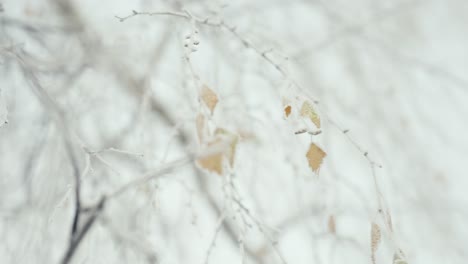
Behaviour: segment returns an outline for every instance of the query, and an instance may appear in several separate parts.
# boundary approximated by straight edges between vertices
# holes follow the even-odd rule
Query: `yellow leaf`
[[[320,118],[311,104],[307,101],[305,101],[302,106],[300,111],[301,115],[309,118],[317,128],[319,128],[321,127],[321,123]]]
[[[311,143],[311,144],[307,153],[306,152],[306,157],[311,168],[313,172],[318,173],[319,170],[324,158],[326,154],[322,149],[313,143]]]
[[[209,109],[210,109],[212,115],[218,102],[218,98],[215,92],[205,85],[204,85],[201,90],[201,95],[200,95],[202,100]]]

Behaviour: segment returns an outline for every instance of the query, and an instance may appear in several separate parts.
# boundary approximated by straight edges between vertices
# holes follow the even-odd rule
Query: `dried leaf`
[[[215,92],[205,85],[205,86],[202,87],[201,92],[201,99],[210,110],[212,115],[218,102],[218,98]]]
[[[334,215],[330,215],[328,219],[328,229],[330,233],[335,234],[336,234],[336,223]]]
[[[200,159],[198,159],[198,164],[203,168],[207,170],[218,174],[219,175],[223,175],[223,167],[225,158],[229,162],[229,166],[233,167],[234,163],[235,154],[237,146],[238,140],[238,136],[233,133],[221,128],[217,128],[214,134],[216,138],[206,146],[211,147],[218,145],[222,146],[225,149],[220,152]]]
[[[309,165],[314,173],[318,173],[321,165],[326,154],[322,149],[312,142],[311,144],[307,153],[306,152],[306,157],[308,161]]]
[[[321,123],[320,118],[311,104],[307,101],[305,101],[302,106],[300,111],[302,116],[309,117],[313,124],[318,128],[322,127],[321,126]]]
[[[223,171],[223,153],[218,153],[213,155],[212,155],[199,159],[198,162],[201,167],[209,171],[222,175]]]
[[[285,116],[288,117],[289,117],[289,116],[291,113],[291,106],[289,105],[287,105],[284,109]]]
[[[377,250],[381,240],[381,233],[380,228],[376,223],[372,223],[371,228],[371,257],[372,261],[374,264],[376,263],[375,258],[375,253]]]
[[[224,153],[221,151],[204,157],[197,160],[198,164],[204,169],[208,170],[208,171],[216,173],[220,176],[223,172],[223,157]],[[222,144],[222,140],[219,138],[215,138],[215,139],[207,144],[207,148],[215,148]]]

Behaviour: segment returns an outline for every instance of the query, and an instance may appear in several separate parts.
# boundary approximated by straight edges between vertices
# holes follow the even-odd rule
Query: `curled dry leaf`
[[[326,152],[325,152],[319,147],[316,144],[312,143],[311,144],[306,155],[309,165],[314,173],[318,173],[324,158],[325,156],[326,158]]]
[[[336,234],[336,223],[334,215],[330,215],[328,219],[328,229],[330,233],[335,234]]]
[[[321,126],[321,123],[320,118],[311,104],[307,101],[305,101],[302,106],[300,112],[302,116],[310,118],[310,119],[314,125],[318,128],[322,127]]]
[[[230,167],[233,167],[234,163],[235,154],[238,141],[238,136],[233,133],[228,131],[221,128],[217,128],[215,132],[215,139],[210,143],[206,145],[209,147],[214,147],[219,146],[225,149],[214,154],[198,159],[198,163],[202,168],[207,170],[211,172],[217,173],[218,175],[222,175],[224,166],[224,160],[227,160]]]
[[[289,116],[291,113],[292,108],[290,107],[292,106],[289,105],[285,106],[284,111],[286,117],[290,117]]]
[[[201,90],[201,92],[200,96],[205,105],[210,109],[211,114],[213,114],[215,108],[218,102],[218,98],[215,92],[211,89],[205,85],[204,85]]]
[[[371,257],[372,261],[374,264],[376,263],[375,258],[375,253],[377,250],[381,240],[381,233],[380,228],[376,223],[372,223],[371,228]]]

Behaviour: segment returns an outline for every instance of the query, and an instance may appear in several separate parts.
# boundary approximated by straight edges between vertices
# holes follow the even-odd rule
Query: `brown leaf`
[[[213,154],[209,155],[208,155],[197,160],[198,164],[204,169],[208,170],[208,171],[216,173],[220,176],[223,172],[223,158],[224,152],[220,151]],[[206,145],[207,149],[214,148],[218,147],[222,142],[221,138],[216,138],[210,142]]]
[[[205,85],[204,85],[201,90],[201,95],[200,95],[202,100],[209,109],[210,109],[212,115],[218,102],[218,98],[215,92]]]
[[[307,153],[306,152],[306,157],[308,161],[309,165],[314,173],[318,173],[324,158],[327,154],[319,147],[313,143],[311,143],[311,144]]]
[[[319,128],[321,127],[321,123],[320,118],[311,104],[307,101],[305,101],[302,106],[300,111],[302,116],[308,117],[317,128]]]
[[[223,175],[223,170],[224,160],[228,161],[230,167],[233,167],[234,163],[235,154],[238,141],[238,136],[231,132],[221,128],[217,128],[214,134],[215,138],[211,143],[207,144],[208,147],[212,147],[217,145],[223,148],[220,152],[198,159],[198,163],[202,168],[215,173],[219,175]]]
[[[288,117],[289,117],[289,116],[291,113],[291,106],[289,105],[287,105],[284,109],[285,116]]]
[[[222,153],[219,153],[212,155],[199,159],[198,162],[201,167],[207,170],[219,174],[217,175],[222,175],[223,171],[223,155]]]

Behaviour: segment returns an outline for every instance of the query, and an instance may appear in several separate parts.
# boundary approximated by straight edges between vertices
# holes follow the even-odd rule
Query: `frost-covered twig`
[[[122,17],[120,16],[115,16],[121,23],[131,18],[142,15],[143,16],[170,16],[180,18],[199,24],[214,27],[222,28],[229,32],[237,39],[247,48],[252,50],[265,61],[269,64],[287,80],[297,89],[307,94],[307,93],[297,81],[291,77],[289,73],[282,66],[269,56],[268,57],[270,50],[264,51],[247,38],[243,36],[238,32],[236,27],[228,24],[223,20],[213,20],[210,18],[200,18],[193,15],[188,11],[184,9],[184,12],[167,11],[145,12],[141,12],[133,10],[131,14]],[[317,104],[320,102],[316,99],[312,99],[314,103]]]

